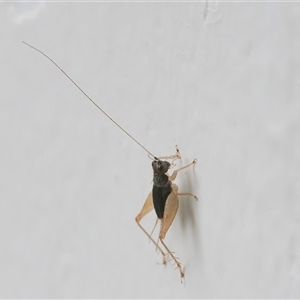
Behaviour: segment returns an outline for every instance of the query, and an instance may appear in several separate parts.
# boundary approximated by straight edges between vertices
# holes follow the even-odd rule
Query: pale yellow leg
[[[185,277],[184,276],[184,274],[181,263],[180,263],[174,255],[166,245],[164,242],[162,238],[160,238],[160,241],[167,251],[174,261],[178,268],[179,269],[181,278]]]
[[[173,260],[180,272],[181,278],[183,278],[184,274],[182,268],[182,267],[177,257],[175,257],[173,252],[170,251],[170,250],[163,241],[165,237],[167,232],[172,224],[173,221],[176,215],[179,205],[178,193],[178,189],[177,185],[173,184],[172,185],[172,191],[168,197],[166,201],[163,219],[161,221],[161,226],[160,230],[159,239],[161,243],[164,247]]]
[[[177,159],[180,159],[181,158],[179,150],[177,145],[175,146],[176,150],[176,153],[173,155],[167,156],[163,156],[157,157],[159,160],[166,159],[166,160],[171,159],[173,159],[173,161]]]
[[[150,234],[151,238],[152,236],[152,235],[158,223],[159,219],[157,218],[154,226]],[[158,237],[156,244],[158,245],[159,241],[159,239]],[[165,262],[164,263],[165,265]]]
[[[191,196],[195,198],[197,200],[196,196],[190,193],[180,193],[178,192],[178,188],[176,184],[172,184],[172,191],[170,195],[168,197],[165,206],[164,216],[162,220],[160,232],[159,236],[159,240],[173,260],[180,272],[181,278],[185,277],[184,276],[184,273],[181,264],[178,259],[178,258],[174,256],[174,255],[166,245],[163,240],[165,237],[167,232],[172,224],[177,212],[179,204],[178,196]],[[180,169],[181,170],[189,166],[194,163],[194,162]]]
[[[150,234],[151,237],[158,223],[158,220],[160,219],[157,218],[154,226]]]
[[[148,232],[142,227],[140,223],[139,223],[142,218],[152,210],[153,210],[153,204],[152,195],[152,191],[148,196],[140,213],[136,216],[135,221],[136,219],[137,224],[141,229],[148,237],[153,243],[163,256],[163,263],[166,264],[166,254],[161,248],[158,244],[158,243],[154,241],[154,240]]]
[[[191,193],[179,193],[176,195],[181,196],[190,196],[195,198],[195,200],[198,200],[198,197],[195,195]]]
[[[170,181],[174,181],[176,179],[178,172],[183,170],[184,169],[185,169],[195,164],[196,164],[196,159],[194,159],[192,163],[191,161],[191,163],[176,170],[174,170],[172,174],[169,178]]]

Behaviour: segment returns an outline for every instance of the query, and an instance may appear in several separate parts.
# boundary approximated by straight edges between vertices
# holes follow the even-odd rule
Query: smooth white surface
[[[229,297],[300,297],[300,150],[299,54],[300,50],[300,4],[270,3],[0,3],[1,45],[0,158],[0,297],[28,298],[41,297],[174,298]],[[156,155],[173,154],[175,144],[179,145],[183,157],[182,165],[198,158],[196,167],[180,173],[177,182],[181,190],[198,194],[200,201],[182,197],[178,215],[166,238],[167,243],[185,266],[185,284],[180,283],[179,272],[170,265],[160,266],[161,258],[133,221],[151,188],[152,172],[148,155],[94,108],[59,71],[39,54],[22,44],[22,39],[44,51],[56,61],[114,118],[148,149]],[[153,212],[144,223],[150,231],[156,218]]]

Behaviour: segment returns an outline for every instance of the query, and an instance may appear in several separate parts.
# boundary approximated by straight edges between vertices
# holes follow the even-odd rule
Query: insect
[[[178,185],[171,183],[176,179],[178,172],[191,166],[197,162],[194,158],[193,162],[174,171],[170,176],[166,174],[173,165],[174,161],[181,158],[179,150],[176,145],[176,153],[170,156],[160,157],[153,160],[152,164],[153,172],[153,188],[146,200],[140,212],[136,217],[137,224],[154,244],[161,253],[163,257],[163,263],[166,264],[166,254],[163,249],[159,245],[159,243],[154,241],[150,234],[140,225],[140,220],[154,208],[157,216],[156,225],[159,220],[160,222],[159,241],[163,246],[166,252],[169,254],[179,270],[182,279],[184,275],[183,269],[179,261],[165,244],[164,239],[176,215],[179,205],[179,201],[178,196],[193,196],[197,201],[197,196],[190,193],[178,193]],[[172,159],[171,163],[167,161]],[[166,158],[167,160],[161,160]]]
[[[153,178],[153,187],[144,204],[140,212],[135,219],[138,225],[147,236],[151,240],[163,257],[163,263],[166,264],[166,256],[169,255],[176,265],[179,270],[181,278],[183,278],[184,274],[182,266],[179,260],[167,246],[164,241],[167,232],[172,224],[177,212],[179,204],[179,196],[189,196],[193,197],[197,200],[196,196],[190,193],[182,193],[178,191],[178,186],[173,183],[179,172],[195,164],[196,163],[196,159],[190,163],[176,170],[175,169],[171,175],[166,174],[170,169],[175,166],[174,162],[181,157],[177,145],[175,155],[156,157],[141,144],[122,127],[107,114],[104,110],[85,93],[81,88],[59,65],[43,52],[23,41],[23,43],[41,54],[53,63],[97,108],[129,137],[148,153],[148,155],[152,158]],[[155,227],[159,221],[160,223],[160,228],[158,241],[156,242],[148,232],[144,228],[140,223],[141,219],[154,208],[157,216]]]

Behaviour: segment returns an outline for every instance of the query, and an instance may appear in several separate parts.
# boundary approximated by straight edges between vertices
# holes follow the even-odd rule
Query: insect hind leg
[[[175,263],[180,273],[181,278],[185,277],[184,276],[184,272],[182,266],[177,257],[175,257],[173,252],[170,251],[170,250],[164,242],[162,238],[159,238],[159,239],[161,243],[164,247]]]
[[[162,254],[163,258],[163,264],[165,265],[167,263],[166,259],[166,255],[167,255],[161,248],[158,244],[159,243],[154,241],[154,240],[148,232],[144,229],[140,223],[136,220],[137,224],[141,229],[148,237],[159,251]]]
[[[166,255],[167,255],[158,244],[158,242],[154,241],[154,240],[151,235],[153,233],[149,234],[140,223],[141,219],[147,214],[151,211],[153,210],[153,204],[152,195],[152,191],[148,196],[141,211],[140,212],[136,217],[135,219],[137,224],[141,229],[147,236],[152,243],[156,246],[156,249],[162,254],[163,258],[163,264],[166,264]]]

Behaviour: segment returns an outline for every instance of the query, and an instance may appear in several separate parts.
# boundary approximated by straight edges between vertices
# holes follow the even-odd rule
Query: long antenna
[[[22,41],[24,44],[31,48],[40,53],[53,63],[75,86],[85,95],[87,99],[91,101],[104,115],[108,118],[118,127],[128,136],[134,141],[142,148],[151,156],[156,160],[158,159],[132,136],[124,129],[113,119],[95,102],[91,99],[81,87],[64,71],[57,63],[44,53],[40,50],[23,41]]]

